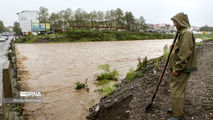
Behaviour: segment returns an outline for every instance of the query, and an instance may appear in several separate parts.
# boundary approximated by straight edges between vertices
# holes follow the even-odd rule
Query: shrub
[[[76,90],[85,89],[88,93],[89,91],[89,89],[87,84],[87,80],[86,79],[85,83],[83,83],[79,82],[79,81],[75,83],[76,87],[75,88]]]
[[[213,34],[195,34],[195,37],[198,38],[202,39],[203,40],[213,39]]]
[[[105,86],[101,89],[100,88],[100,93],[104,95],[104,96],[108,96],[112,94],[115,89],[115,86],[110,84],[109,84]]]
[[[146,70],[146,68],[148,64],[148,60],[147,55],[143,60],[143,61],[142,63],[140,58],[138,58],[138,63],[136,72],[137,71],[142,70]]]
[[[196,45],[197,46],[201,46],[203,44],[201,42],[197,42]]]
[[[129,69],[131,70],[127,73],[126,78],[128,82],[132,81],[136,76],[137,74],[133,69]]]
[[[98,68],[99,69],[103,70],[104,72],[98,75],[96,79],[97,80],[118,80],[118,77],[119,75],[116,69],[114,69],[111,73],[109,64],[101,64],[103,65],[99,65]]]
[[[160,66],[159,62],[155,62],[154,64],[154,68],[158,69]]]
[[[85,84],[78,81],[78,82],[75,83],[76,87],[74,88],[77,90],[87,87],[86,86]]]
[[[163,49],[164,53],[164,59],[166,60],[168,58],[170,50],[169,50],[167,45],[165,45]]]
[[[99,86],[102,85],[109,84],[110,82],[110,80],[101,80],[94,83]]]

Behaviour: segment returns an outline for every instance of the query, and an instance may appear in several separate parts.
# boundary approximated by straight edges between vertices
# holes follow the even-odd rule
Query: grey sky
[[[182,12],[188,14],[191,25],[198,26],[202,26],[206,25],[213,26],[213,11],[211,8],[213,4],[213,0],[0,0],[1,7],[0,8],[0,20],[2,20],[6,26],[13,25],[13,22],[18,20],[17,14],[15,14],[24,10],[38,10],[40,6],[48,8],[50,13],[55,12],[69,8],[76,10],[77,8],[81,8],[88,12],[94,10],[100,10],[104,11],[112,9],[120,8],[124,11],[131,11],[137,19],[139,16],[143,16],[146,20],[147,23],[165,23],[172,24],[170,18],[177,13]]]

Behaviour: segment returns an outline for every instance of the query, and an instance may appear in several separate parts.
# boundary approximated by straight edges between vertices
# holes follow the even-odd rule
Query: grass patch
[[[51,43],[70,42],[79,42],[98,41],[111,41],[130,40],[139,40],[158,39],[170,39],[174,37],[174,35],[172,34],[167,34],[149,33],[140,32],[124,31],[106,31],[88,30],[69,30],[62,33],[53,34],[43,35],[39,35],[33,36],[35,35],[25,36],[15,41],[17,43]]]
[[[112,93],[115,89],[115,85],[110,81],[117,81],[118,79],[119,74],[118,73],[116,69],[115,69],[111,71],[110,68],[109,64],[102,64],[98,66],[98,69],[102,70],[103,72],[98,75],[97,75],[95,84],[99,86],[103,86],[101,87],[103,88],[99,89],[100,94],[105,95],[103,96],[108,96],[112,94]]]
[[[155,62],[154,64],[154,68],[157,69],[161,66],[160,65],[159,62]]]
[[[137,73],[136,74],[135,70],[131,69],[130,70],[127,74],[126,76],[126,80],[129,82],[133,80],[135,77],[136,79]]]
[[[118,80],[118,76],[119,76],[118,72],[115,68],[112,72],[110,69],[110,68],[109,64],[102,64],[98,66],[98,70],[99,69],[104,71],[98,75],[96,79],[97,81],[104,80],[116,80],[114,81]]]
[[[111,84],[107,84],[107,85],[100,89],[100,93],[104,95],[104,96],[108,96],[112,94],[115,89],[115,85]]]
[[[101,80],[94,83],[97,85],[97,86],[109,84],[110,82],[110,80]]]
[[[21,119],[19,115],[23,110],[21,104],[20,103],[17,103],[13,104],[5,104],[5,111],[4,112],[5,116],[5,120],[20,120]]]
[[[76,87],[74,88],[77,90],[87,87],[86,86],[85,84],[78,81],[78,82],[75,83]]]
[[[201,46],[203,44],[200,42],[196,42],[196,46]]]
[[[203,40],[213,39],[213,34],[195,34],[195,38],[199,38]]]
[[[143,61],[142,63],[140,58],[138,58],[138,63],[136,71],[142,70],[146,70],[146,68],[149,63],[148,64],[148,60],[147,55],[143,60]]]
[[[169,55],[170,49],[169,51],[168,45],[165,45],[163,48],[164,55],[163,55],[165,60],[167,60],[167,59]]]
[[[75,83],[75,88],[76,90],[85,89],[88,93],[89,91],[89,89],[87,83],[87,79],[85,83],[83,83],[79,82],[79,81]]]

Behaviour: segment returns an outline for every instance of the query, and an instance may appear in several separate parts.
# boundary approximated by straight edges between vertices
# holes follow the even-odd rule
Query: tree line
[[[0,20],[0,33],[7,32],[8,30],[4,25],[3,21]]]
[[[50,14],[48,9],[44,7],[40,7],[39,10],[39,15],[38,19],[40,23],[50,23],[51,27],[51,29],[60,29],[64,30],[75,29],[99,29],[101,28],[113,30],[123,29],[130,30],[137,30],[137,31],[141,30],[145,30],[147,27],[144,17],[135,18],[132,12],[125,12],[118,8],[116,10],[100,11],[95,11],[87,12],[80,8],[74,11],[70,9],[62,10],[58,12],[54,12]]]
[[[213,27],[210,27],[206,25],[202,27],[200,27],[200,31],[213,31]]]

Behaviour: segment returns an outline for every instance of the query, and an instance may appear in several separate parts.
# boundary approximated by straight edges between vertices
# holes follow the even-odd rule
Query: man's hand
[[[174,44],[170,45],[169,50],[170,48],[170,52],[171,50],[173,46],[173,45]]]
[[[177,76],[178,76],[178,71],[177,73],[174,69],[172,72],[172,75]]]

